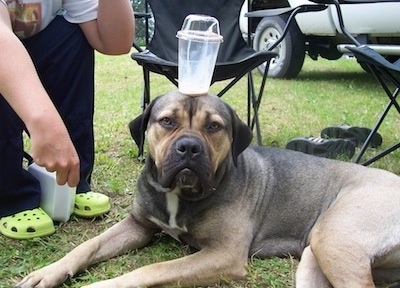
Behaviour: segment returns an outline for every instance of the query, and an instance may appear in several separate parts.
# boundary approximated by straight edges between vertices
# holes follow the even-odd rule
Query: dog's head
[[[247,125],[241,121],[231,107],[224,103],[216,96],[210,95],[195,97],[190,97],[175,91],[158,97],[152,101],[143,114],[134,119],[129,125],[131,134],[137,145],[142,148],[146,130],[150,157],[155,167],[153,176],[157,183],[168,190],[177,190],[183,198],[195,200],[204,198],[214,190],[225,165],[237,165],[237,157],[251,142],[252,134]]]

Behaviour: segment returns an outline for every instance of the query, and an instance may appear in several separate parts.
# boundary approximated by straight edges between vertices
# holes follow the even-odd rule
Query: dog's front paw
[[[61,267],[57,262],[43,268],[33,272],[23,278],[23,280],[16,285],[15,288],[50,288],[57,287],[71,277],[72,277],[71,273],[66,270],[66,267]]]

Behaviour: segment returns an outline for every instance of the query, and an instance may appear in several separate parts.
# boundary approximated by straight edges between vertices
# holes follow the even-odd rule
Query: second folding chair
[[[343,0],[339,2],[339,0],[331,0],[327,1],[317,0],[312,0],[317,3],[326,2],[335,6],[337,12],[339,24],[341,29],[353,45],[345,45],[345,48],[352,52],[359,62],[366,64],[381,86],[389,98],[389,101],[361,148],[354,161],[355,163],[359,163],[364,165],[368,165],[380,159],[386,155],[400,148],[400,142],[396,143],[383,151],[368,159],[362,161],[362,158],[365,152],[381,125],[385,120],[390,109],[394,107],[400,115],[400,106],[397,100],[400,90],[400,59],[393,63],[389,62],[386,58],[373,49],[367,44],[361,44],[346,29],[341,10],[340,3],[351,4],[389,2],[395,2],[397,1],[381,0],[372,1],[370,0]],[[392,49],[397,49],[400,53],[400,46],[391,46]],[[377,47],[384,46],[386,45],[374,45]]]
[[[378,130],[384,122],[389,111],[394,107],[400,115],[400,105],[397,98],[400,93],[400,59],[393,63],[389,61],[382,55],[378,53],[377,49],[381,48],[385,50],[397,51],[397,56],[400,56],[400,45],[392,45],[388,48],[387,45],[374,45],[362,44],[350,33],[346,29],[340,4],[351,4],[355,5],[364,3],[395,2],[399,0],[310,0],[313,4],[305,4],[292,8],[272,9],[260,10],[249,13],[252,17],[262,17],[286,14],[290,15],[289,19],[293,19],[298,13],[313,12],[324,10],[330,5],[334,5],[336,9],[338,22],[341,30],[349,41],[349,44],[338,45],[341,52],[352,52],[359,62],[365,64],[381,85],[389,99],[388,103],[365,140],[360,150],[353,161],[364,165],[368,165],[380,159],[390,153],[400,148],[400,142],[395,143],[391,146],[373,156],[368,159],[364,159],[364,155],[368,146],[374,146],[372,143],[378,134]],[[288,21],[287,26],[292,22]],[[286,27],[283,31],[288,31]]]

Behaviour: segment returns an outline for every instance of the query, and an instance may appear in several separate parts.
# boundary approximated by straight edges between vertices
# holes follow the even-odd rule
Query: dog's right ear
[[[142,155],[143,153],[144,148],[145,134],[150,117],[151,111],[151,110],[154,105],[155,100],[153,100],[146,108],[144,112],[129,123],[129,127],[130,133],[133,139],[138,147],[139,151],[138,150],[138,155]]]
[[[246,149],[250,144],[252,140],[253,136],[251,129],[240,119],[236,113],[231,107],[227,105],[231,115],[232,127],[232,154],[234,165],[237,166],[237,159],[238,155]]]

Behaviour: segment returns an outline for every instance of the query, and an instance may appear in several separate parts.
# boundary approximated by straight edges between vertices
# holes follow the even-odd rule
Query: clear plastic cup
[[[192,14],[186,17],[181,30],[176,33],[179,40],[178,47],[178,90],[184,94],[194,96],[207,94],[210,86],[212,77],[214,70],[220,44],[224,40],[220,34],[219,23],[217,19],[212,16]]]

